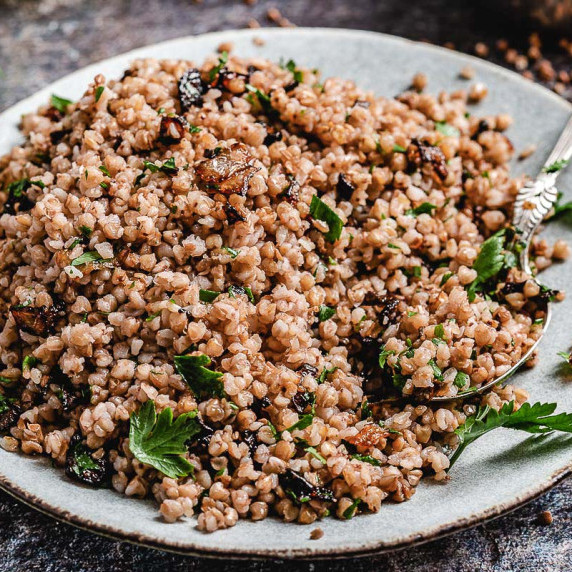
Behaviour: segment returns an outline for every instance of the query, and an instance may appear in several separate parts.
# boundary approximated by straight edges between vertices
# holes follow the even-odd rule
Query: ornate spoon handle
[[[572,117],[571,117],[546,162],[543,170],[535,180],[527,182],[525,186],[519,191],[514,204],[513,225],[521,234],[521,239],[526,246],[521,252],[520,258],[521,267],[525,272],[530,273],[530,269],[528,251],[531,240],[536,230],[555,203],[558,195],[555,184],[560,169],[550,172],[549,167],[560,161],[568,161],[572,155]]]

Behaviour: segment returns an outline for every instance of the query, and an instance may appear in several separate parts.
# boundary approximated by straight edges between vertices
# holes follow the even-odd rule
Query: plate
[[[360,516],[349,521],[326,519],[318,524],[325,533],[320,540],[308,540],[313,526],[286,524],[272,517],[262,522],[240,521],[235,527],[208,535],[197,530],[194,520],[167,524],[161,520],[152,501],[133,500],[109,490],[95,490],[70,482],[44,459],[36,459],[0,450],[0,486],[24,502],[59,519],[102,534],[163,549],[223,558],[328,558],[373,553],[424,541],[473,525],[517,507],[541,494],[572,471],[572,436],[529,437],[511,430],[500,430],[485,436],[469,448],[451,472],[452,480],[444,485],[424,480],[411,501],[400,504],[384,504],[378,514]],[[230,31],[180,39],[150,46],[91,65],[58,81],[0,115],[0,154],[22,139],[16,127],[21,114],[35,109],[54,93],[70,98],[79,98],[90,80],[99,72],[110,78],[120,76],[131,59],[145,57],[201,60],[222,42],[232,42],[238,56],[294,59],[298,65],[321,68],[324,77],[335,75],[356,80],[362,86],[387,97],[406,90],[414,73],[422,70],[429,78],[429,92],[467,88],[470,82],[459,78],[459,70],[469,63],[476,71],[476,79],[488,84],[489,96],[474,109],[477,114],[509,112],[516,119],[508,134],[518,152],[531,143],[538,145],[538,151],[524,162],[514,162],[514,172],[537,173],[572,111],[571,106],[551,92],[497,66],[443,49],[375,33],[332,29],[277,29]],[[558,401],[560,409],[572,411],[572,377],[562,372],[556,352],[571,347],[572,302],[571,298],[555,306],[553,323],[540,345],[541,362],[536,368],[519,373],[515,381],[530,391],[532,401]],[[552,266],[541,277],[551,287],[565,289],[572,281],[572,263]],[[559,222],[550,224],[543,235],[548,239],[572,238],[572,226]],[[560,189],[572,199],[572,168],[560,177]],[[264,39],[264,45],[255,45],[253,38]]]

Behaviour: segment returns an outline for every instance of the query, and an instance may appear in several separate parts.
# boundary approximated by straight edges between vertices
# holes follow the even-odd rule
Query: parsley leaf
[[[231,257],[233,259],[235,259],[238,255],[240,251],[227,246],[223,246],[222,249],[226,251]]]
[[[568,165],[569,161],[564,159],[560,159],[562,160],[558,160],[547,166],[543,167],[542,172],[547,174],[551,173],[555,173],[561,170],[566,166]]]
[[[363,502],[358,498],[353,501],[353,502],[343,513],[343,515],[344,519],[348,520],[352,518],[355,514],[360,503]]]
[[[59,111],[64,114],[66,113],[67,107],[73,103],[72,101],[58,96],[52,93],[50,100],[51,105]]]
[[[98,86],[95,90],[95,102],[97,103],[101,97],[105,89],[105,86]]]
[[[546,433],[556,430],[567,432],[572,432],[572,414],[564,413],[552,415],[557,407],[556,403],[524,403],[518,410],[514,412],[514,402],[510,401],[503,406],[499,412],[487,406],[480,408],[474,416],[468,417],[464,425],[455,430],[459,438],[459,445],[451,457],[449,466],[452,466],[467,446],[481,436],[494,429],[502,427],[525,431],[532,434]]]
[[[295,63],[292,59],[288,60],[288,61],[284,67],[293,74],[294,81],[298,83],[303,83],[303,72],[297,68]]]
[[[104,261],[101,255],[96,251],[89,251],[84,253],[71,261],[71,266],[80,266],[86,264],[90,262]],[[111,259],[106,259],[109,260]]]
[[[187,450],[187,442],[201,430],[195,411],[183,414],[173,421],[173,411],[169,408],[164,409],[157,417],[154,401],[148,401],[142,405],[139,411],[132,413],[130,418],[129,447],[134,456],[141,462],[150,465],[171,478],[175,478],[188,475],[192,472],[193,466],[182,456]]]
[[[320,374],[317,379],[317,383],[319,384],[324,383],[327,378],[330,374],[335,372],[338,368],[334,366],[330,368],[324,367],[324,368]]]
[[[199,291],[199,300],[202,302],[212,303],[220,294],[220,292],[213,291],[209,290],[201,289]]]
[[[399,145],[395,144],[394,144],[393,148],[393,152],[402,153],[406,153],[407,149]]]
[[[493,234],[493,235],[483,242],[479,253],[473,265],[473,269],[477,271],[477,278],[468,286],[468,296],[469,302],[473,302],[475,298],[477,289],[485,282],[499,273],[505,264],[504,246],[505,238],[505,229]]]
[[[212,82],[218,75],[222,69],[228,61],[228,51],[223,51],[220,56],[217,64],[209,72],[209,80]]]
[[[443,339],[444,337],[444,328],[443,324],[437,324],[434,329],[434,335],[436,338]]]
[[[276,110],[272,107],[271,102],[271,97],[267,94],[263,93],[260,89],[256,88],[250,84],[246,84],[246,88],[250,93],[248,98],[251,104],[253,103],[252,95],[256,96],[257,99],[263,111],[270,117],[276,116],[277,114]]]
[[[442,134],[449,137],[459,137],[460,133],[459,129],[443,121],[435,122],[435,129]]]
[[[470,379],[469,375],[464,372],[458,371],[453,381],[454,385],[460,389],[462,389],[466,387],[470,381]]]
[[[431,216],[433,210],[437,209],[437,206],[428,202],[425,202],[420,205],[412,209],[405,210],[405,215],[411,215],[416,217],[421,214],[430,214]]]
[[[319,308],[318,316],[319,322],[323,322],[333,317],[336,313],[336,309],[322,304]]]
[[[369,455],[354,454],[350,456],[353,459],[359,460],[359,461],[368,463],[374,466],[381,466],[381,462],[373,457]]]
[[[159,172],[160,171],[166,174],[175,174],[178,172],[178,168],[176,166],[174,156],[165,161],[162,165],[157,165],[153,162],[145,160],[143,161],[145,170],[146,168],[153,173]]]
[[[323,221],[327,223],[329,227],[328,233],[325,233],[325,238],[330,242],[334,242],[340,238],[342,231],[344,225],[341,218],[325,203],[315,195],[313,195],[310,206],[310,215],[315,219]]]
[[[214,397],[218,397],[222,398],[226,396],[222,380],[223,374],[219,372],[213,371],[204,366],[211,365],[211,359],[203,353],[199,355],[179,355],[174,357],[175,368],[177,372],[188,385],[196,397],[202,399]]]
[[[201,128],[195,125],[191,124],[189,127],[189,133],[193,134],[198,133],[202,130]]]
[[[379,359],[379,365],[382,369],[385,367],[387,358],[395,353],[393,350],[387,350],[386,351],[384,347],[382,347],[380,352]]]
[[[291,426],[286,429],[289,433],[295,430],[302,430],[308,427],[312,424],[314,417],[314,413],[304,414],[300,416],[298,421]]]

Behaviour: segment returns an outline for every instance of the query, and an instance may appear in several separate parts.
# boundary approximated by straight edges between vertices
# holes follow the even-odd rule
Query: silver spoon
[[[571,117],[551,153],[546,161],[543,169],[536,179],[528,182],[519,192],[515,201],[512,225],[519,234],[519,238],[524,247],[520,253],[520,269],[532,276],[529,257],[530,244],[533,236],[540,225],[557,200],[557,190],[555,185],[560,169],[549,172],[549,167],[560,161],[568,161],[572,155],[572,117]],[[538,345],[550,322],[552,310],[550,302],[548,302],[540,336],[522,357],[508,371],[475,390],[461,392],[454,396],[434,397],[430,401],[449,401],[481,394],[494,386],[504,381],[514,374],[530,357]]]

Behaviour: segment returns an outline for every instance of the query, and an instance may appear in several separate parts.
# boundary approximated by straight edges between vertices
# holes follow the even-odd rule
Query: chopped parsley
[[[470,379],[469,375],[463,372],[459,371],[458,371],[455,377],[453,382],[454,384],[457,388],[462,389],[467,386],[470,381]]]
[[[519,430],[534,434],[542,434],[557,430],[572,433],[572,414],[567,413],[553,414],[557,406],[555,403],[523,403],[518,410],[514,412],[514,401],[503,405],[499,412],[487,406],[479,408],[476,414],[467,418],[464,424],[454,431],[459,436],[459,445],[449,460],[451,467],[468,445],[491,430],[503,427]]]
[[[76,258],[71,261],[71,265],[75,267],[83,265],[92,262],[96,262],[103,261],[111,259],[103,259],[101,255],[96,251],[88,251]]]
[[[479,253],[473,265],[473,269],[477,271],[477,277],[468,287],[468,296],[469,302],[473,302],[476,296],[476,292],[481,289],[482,285],[495,276],[506,266],[511,264],[515,261],[510,257],[507,258],[504,251],[505,235],[505,229],[494,234],[482,243]]]
[[[102,165],[98,167],[101,172],[108,177],[111,177],[109,170],[103,165]]]
[[[289,71],[293,74],[294,81],[298,83],[303,83],[303,73],[301,70],[297,69],[295,62],[291,59],[284,65],[286,66],[280,66]]]
[[[557,352],[557,355],[560,357],[569,364],[570,364],[571,354],[563,351],[559,352]]]
[[[400,153],[406,153],[407,149],[399,145],[395,144],[393,147],[393,152]]]
[[[223,246],[222,249],[226,251],[231,257],[233,259],[235,259],[238,255],[240,251],[227,246]]]
[[[289,433],[295,430],[302,430],[308,427],[312,424],[314,417],[314,413],[313,411],[310,413],[301,415],[298,421],[291,426],[286,429]]]
[[[4,413],[9,410],[11,404],[15,401],[13,398],[9,398],[5,396],[2,394],[0,394],[0,414]]]
[[[323,322],[333,317],[336,313],[336,309],[322,304],[319,308],[318,316],[319,322]]]
[[[164,162],[160,165],[157,165],[153,162],[145,160],[143,161],[145,170],[148,169],[151,173],[162,172],[169,175],[177,173],[178,170],[176,166],[174,157],[171,157]]]
[[[338,368],[334,366],[330,368],[325,367],[319,375],[317,379],[317,383],[320,384],[324,383],[328,376],[336,371]]]
[[[347,520],[348,520],[352,519],[356,512],[358,507],[362,501],[360,500],[362,499],[356,498],[352,503],[343,513],[343,518]]]
[[[446,272],[442,277],[440,282],[440,286],[443,287],[448,280],[453,276],[453,273],[451,272]]]
[[[69,105],[73,103],[72,101],[58,96],[52,93],[50,100],[51,105],[56,109],[63,114],[65,114]]]
[[[179,355],[174,357],[174,362],[176,371],[190,388],[194,395],[201,399],[216,397],[222,398],[226,396],[222,380],[223,374],[219,372],[213,371],[207,368],[211,363],[211,359],[203,354],[198,355]]]
[[[202,130],[201,128],[195,125],[191,124],[189,127],[189,133],[193,134],[198,133]]]
[[[101,97],[105,89],[105,86],[98,86],[95,90],[95,102],[97,103]]]
[[[437,324],[434,329],[434,335],[436,338],[443,339],[444,337],[444,328],[443,324]]]
[[[255,96],[262,109],[269,117],[277,115],[276,110],[272,107],[271,103],[271,99],[269,95],[264,93],[260,89],[256,88],[250,84],[246,84],[246,89],[250,92],[247,98],[250,103],[253,104],[254,100],[253,96]]]
[[[218,75],[222,69],[228,62],[228,51],[223,51],[220,56],[217,64],[209,72],[209,79],[212,83]]]
[[[333,243],[340,238],[344,226],[341,218],[325,203],[315,195],[313,195],[310,206],[310,214],[313,218],[327,223],[329,227],[328,233],[325,233],[325,237],[328,241]]]
[[[554,173],[558,172],[568,165],[569,161],[570,160],[563,159],[559,160],[558,160],[547,166],[543,167],[542,172],[545,173],[549,174],[550,173]]]
[[[24,371],[28,371],[32,368],[36,366],[38,362],[38,359],[34,356],[30,354],[26,356],[25,356],[22,363],[22,370]]]
[[[145,317],[145,322],[149,322],[153,320],[157,317],[161,315],[161,311],[159,311],[152,314],[150,314],[146,319]]]
[[[220,294],[220,292],[213,291],[209,290],[201,289],[199,291],[199,299],[201,302],[212,303]]]
[[[425,202],[420,205],[414,208],[406,210],[405,213],[407,215],[411,215],[416,217],[422,214],[432,214],[433,210],[437,209],[437,206],[428,202]]]
[[[383,370],[384,366],[385,368],[387,357],[396,353],[392,350],[387,350],[386,351],[384,347],[382,347],[380,352],[379,359],[379,365]]]
[[[196,417],[198,412],[193,411],[179,415],[173,422],[173,412],[172,408],[166,408],[157,416],[154,401],[147,401],[141,407],[139,411],[130,414],[129,447],[134,456],[141,462],[149,465],[171,478],[186,476],[192,473],[193,467],[189,461],[183,457],[187,450],[187,442],[202,430]]]
[[[381,466],[381,462],[373,457],[369,455],[353,454],[350,458],[358,460],[362,462],[368,463],[374,466]]]
[[[459,129],[443,121],[435,122],[435,129],[442,134],[448,137],[459,137],[460,133]]]
[[[93,232],[93,229],[85,225],[80,225],[79,229],[83,236],[87,237],[85,238],[90,238]]]

